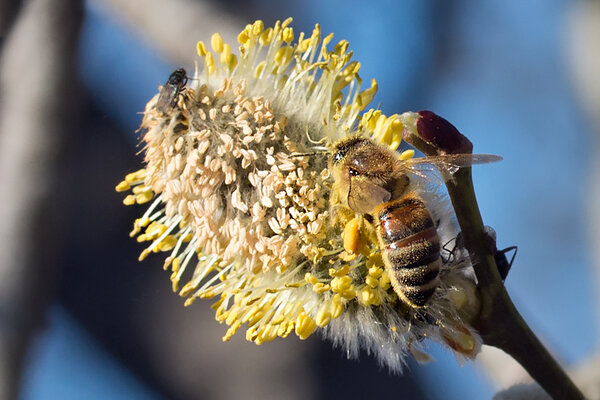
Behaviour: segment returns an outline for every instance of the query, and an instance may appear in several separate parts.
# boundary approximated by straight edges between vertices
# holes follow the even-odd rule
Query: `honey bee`
[[[164,114],[174,108],[177,102],[178,95],[183,91],[188,80],[186,70],[183,68],[178,68],[171,73],[167,81],[160,91],[156,106],[157,109]]]
[[[353,136],[341,140],[332,146],[329,163],[334,179],[334,185],[332,189],[332,203],[349,209],[374,221],[374,226],[385,266],[395,292],[399,298],[412,308],[422,308],[433,295],[439,284],[439,274],[442,263],[440,255],[440,239],[431,213],[419,192],[417,185],[412,185],[410,175],[416,165],[429,165],[451,173],[462,167],[501,160],[499,156],[485,155],[459,154],[400,160],[394,151],[367,138],[359,136]],[[415,170],[417,177],[423,175]]]

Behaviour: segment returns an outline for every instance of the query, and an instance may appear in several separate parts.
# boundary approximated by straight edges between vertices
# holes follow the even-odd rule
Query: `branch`
[[[499,273],[492,251],[486,243],[486,233],[477,203],[471,176],[471,168],[463,168],[450,177],[446,184],[464,239],[465,246],[474,262],[474,268],[482,306],[481,311],[474,325],[479,331],[485,344],[501,349],[517,360],[553,399],[584,399],[583,395],[535,335],[519,313],[509,297]],[[414,122],[413,127],[406,127],[405,140],[428,156],[472,152],[472,143],[446,120],[428,111],[423,111],[418,113],[408,113]]]

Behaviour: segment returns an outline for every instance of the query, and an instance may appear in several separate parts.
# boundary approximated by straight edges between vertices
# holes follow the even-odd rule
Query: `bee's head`
[[[331,154],[331,160],[334,165],[338,165],[351,153],[355,150],[363,146],[371,143],[369,139],[359,136],[354,136],[340,140],[334,145]]]

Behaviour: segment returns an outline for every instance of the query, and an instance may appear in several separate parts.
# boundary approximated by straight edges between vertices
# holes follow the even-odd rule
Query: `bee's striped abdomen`
[[[439,270],[441,265],[439,239],[436,228],[430,214],[422,200],[413,194],[409,194],[399,199],[385,203],[375,210],[377,218],[377,234],[380,242],[383,259],[389,271],[391,282],[397,294],[410,305],[414,307],[422,307],[431,298],[437,287]]]

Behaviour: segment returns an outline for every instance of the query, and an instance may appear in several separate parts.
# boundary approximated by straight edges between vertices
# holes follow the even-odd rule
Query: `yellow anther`
[[[147,239],[145,240],[152,240],[158,237],[164,233],[168,228],[166,225],[154,221],[146,228],[145,235]]]
[[[278,325],[282,323],[285,319],[284,315],[282,314],[278,315],[278,316],[273,318],[270,322],[270,323],[274,325]]]
[[[293,50],[290,46],[287,46],[279,48],[274,58],[274,60],[277,64],[281,66],[285,66],[290,62],[292,54],[293,54]]]
[[[144,249],[141,253],[139,257],[138,256],[138,261],[141,261],[145,259],[150,253],[151,252],[147,249]]]
[[[177,273],[179,270],[181,266],[181,258],[179,257],[174,257],[172,263],[172,269],[173,273]]]
[[[345,250],[349,253],[354,254],[358,252],[358,249],[361,244],[360,225],[358,219],[354,218],[345,225],[343,232],[343,246]]]
[[[294,36],[293,29],[294,28],[288,27],[284,29],[282,33],[282,40],[288,44],[294,40]]]
[[[415,152],[413,149],[409,149],[404,151],[399,155],[399,159],[402,160],[407,160],[412,158],[413,157],[414,157]]]
[[[371,132],[375,131],[378,124],[382,117],[385,121],[385,116],[382,116],[381,110],[376,110],[372,109],[363,115],[361,122],[361,126]]]
[[[321,35],[321,29],[319,24],[317,23],[313,29],[313,31],[311,35],[311,39],[315,40],[313,41],[318,41]],[[329,34],[332,36],[333,36],[333,34]]]
[[[359,71],[361,67],[361,66],[360,62],[354,61],[352,61],[345,66],[340,73],[342,76],[351,78],[355,76]]]
[[[163,264],[163,269],[166,270],[168,269],[172,262],[174,258],[170,256],[166,258]]]
[[[242,321],[244,323],[249,322],[250,326],[254,325],[264,314],[265,312],[259,307],[255,305],[250,310],[243,318]]]
[[[152,239],[148,237],[149,236],[145,234],[141,234],[137,236],[136,241],[139,243],[146,241],[148,241]]]
[[[133,195],[127,195],[123,201],[123,204],[126,205],[132,205],[136,203],[136,197]]]
[[[349,44],[350,43],[346,40],[342,40],[336,44],[333,51],[334,53],[341,56],[342,55],[346,54]]]
[[[317,284],[319,282],[317,278],[313,275],[310,273],[306,273],[305,276],[305,281],[313,285]]]
[[[138,234],[141,230],[139,226],[135,225],[132,231],[129,234],[130,237],[133,237]]]
[[[197,285],[196,285],[191,282],[187,282],[182,288],[179,293],[180,296],[182,297],[186,297],[190,294],[196,289]]]
[[[205,63],[207,70],[209,74],[213,74],[215,70],[216,66],[215,60],[213,55],[210,52],[206,54],[205,59]]]
[[[284,20],[281,24],[281,29],[284,30],[293,20],[293,18],[292,17],[288,17],[288,18]]]
[[[205,45],[203,41],[198,41],[196,46],[198,55],[202,57],[206,56],[207,52],[206,46]]]
[[[213,50],[217,53],[221,53],[223,50],[223,40],[220,34],[218,33],[214,33],[211,37],[211,46]]]
[[[369,266],[368,272],[369,276],[373,277],[374,278],[378,278],[382,275],[384,270],[382,268],[375,266],[371,266],[370,268]]]
[[[380,278],[379,281],[379,287],[384,290],[388,290],[391,285],[390,279],[388,274],[385,270],[384,272]]]
[[[237,38],[238,42],[243,45],[245,45],[248,43],[249,39],[249,34],[248,29],[243,29],[245,30],[241,31]]]
[[[145,179],[146,173],[146,169],[140,169],[140,170],[127,174],[124,180],[130,184],[131,184],[135,183],[141,180]]]
[[[297,318],[295,325],[295,332],[298,337],[302,340],[306,339],[316,330],[317,326],[314,320],[309,317],[306,313],[302,312]]]
[[[230,327],[223,338],[222,337],[223,342],[228,342],[233,336],[241,326],[241,322],[237,321],[232,325]]]
[[[150,222],[150,219],[147,217],[143,217],[135,220],[135,223],[139,225],[137,226],[143,227],[147,226]]]
[[[255,78],[259,78],[263,71],[265,66],[265,61],[262,61],[256,66],[254,74]]]
[[[257,20],[253,23],[251,31],[253,36],[256,37],[258,37],[263,32],[264,28],[264,24],[262,20]]]
[[[365,283],[370,287],[373,288],[377,287],[379,283],[379,281],[378,279],[368,275],[365,279]]]
[[[249,342],[254,342],[258,335],[258,332],[256,327],[252,327],[246,330],[246,340],[251,341]]]
[[[332,280],[330,284],[332,288],[332,291],[337,292],[342,292],[348,289],[349,289],[352,284],[352,280],[350,277],[346,276],[341,276],[343,277],[336,277]]]
[[[134,187],[133,188],[132,193],[136,195],[151,190],[150,188],[144,185],[139,185]]]
[[[378,253],[373,253],[368,256],[368,259],[366,264],[367,268],[375,267],[380,268],[384,265],[382,257],[380,252],[376,252]]]
[[[234,54],[230,54],[228,58],[227,67],[230,72],[232,72],[235,68],[237,65],[237,56]]]
[[[361,290],[359,300],[363,305],[367,306],[374,305],[376,306],[381,304],[381,302],[378,295],[376,291],[367,286],[364,286]]]
[[[286,322],[288,323],[281,324],[278,329],[277,334],[280,337],[285,338],[294,330],[295,326],[295,322]]]
[[[221,64],[228,65],[229,59],[229,58],[231,55],[231,48],[229,44],[223,44],[223,47],[221,52],[218,53],[220,53],[220,57],[219,57]]]
[[[273,36],[273,29],[269,26],[260,36],[259,41],[260,45],[265,46],[269,45],[271,43]]]
[[[195,301],[196,299],[196,297],[194,296],[187,298],[185,302],[184,301],[184,306],[187,307],[191,306]]]
[[[339,294],[335,294],[332,299],[331,310],[331,315],[332,319],[335,319],[339,317],[343,311],[345,307],[345,304],[342,299],[343,299]]]
[[[173,292],[177,292],[179,287],[179,279],[180,279],[175,272],[173,272],[170,277],[172,284],[172,290]]]
[[[125,181],[121,181],[115,188],[115,189],[117,192],[121,192],[129,190],[131,187],[127,181],[123,180]]]
[[[350,270],[350,267],[347,265],[344,266],[338,269],[330,268],[329,271],[329,275],[332,277],[339,277],[347,275]]]
[[[216,296],[217,294],[213,291],[209,289],[207,289],[199,294],[198,297],[202,299],[210,299]]]
[[[299,40],[297,47],[297,51],[298,51],[301,53],[305,53],[310,47],[312,43],[312,39],[311,38],[307,38],[309,39]]]
[[[400,120],[396,119],[395,118],[391,125],[390,130],[390,134],[391,140],[389,144],[390,148],[392,146],[394,151],[399,145],[401,143],[403,131],[404,131],[404,126]]]
[[[236,322],[239,323],[241,323],[241,321],[237,321],[239,316],[239,312],[236,310],[231,310],[229,313],[229,314],[225,320],[225,323],[230,326]]]
[[[377,83],[375,79],[372,79],[371,83],[371,87],[360,93],[357,99],[357,104],[361,110],[369,104],[372,100],[377,91]]]
[[[159,250],[164,252],[172,250],[175,246],[177,242],[177,238],[173,235],[168,235],[168,236],[164,238],[161,242],[158,247]]]
[[[230,313],[229,311],[220,307],[216,309],[215,318],[218,322],[223,322],[226,320]]]
[[[153,199],[154,194],[153,192],[149,190],[135,195],[135,200],[137,204],[143,204],[148,202]]]
[[[273,341],[277,336],[278,331],[278,327],[270,324],[267,324],[263,329],[261,333],[259,336],[263,343]]]
[[[331,289],[330,285],[319,282],[317,282],[317,283],[313,285],[313,291],[320,294],[328,291],[331,290]]]
[[[321,306],[321,307],[316,316],[315,321],[316,325],[320,327],[324,327],[329,324],[332,318],[331,313],[329,310],[329,305],[330,304],[326,303]]]

